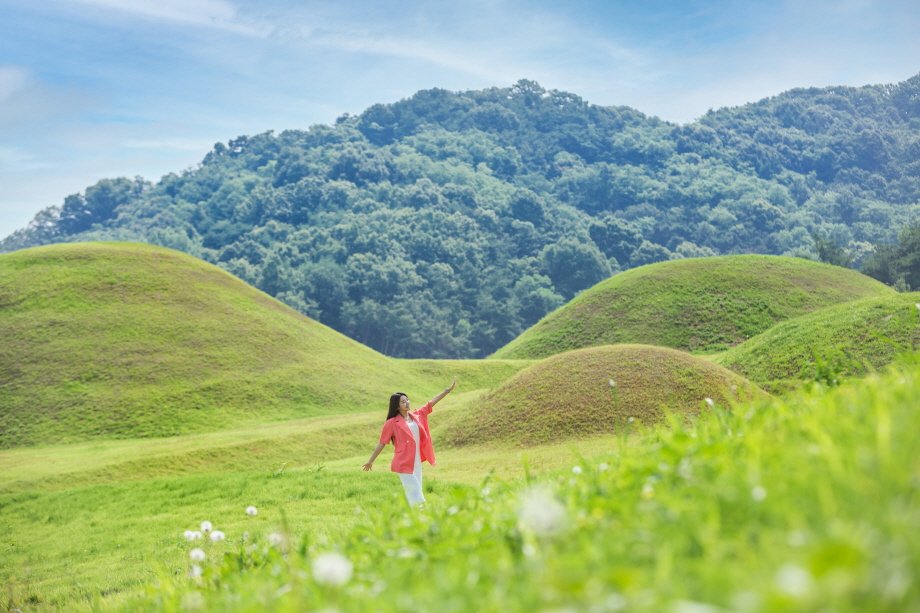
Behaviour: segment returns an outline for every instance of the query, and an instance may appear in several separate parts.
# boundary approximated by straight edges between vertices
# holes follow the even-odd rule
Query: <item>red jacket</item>
[[[395,449],[393,459],[391,463],[391,471],[399,473],[412,473],[414,469],[415,455],[415,442],[408,424],[400,414],[385,422],[380,438],[380,444],[394,443]],[[435,457],[429,429],[427,416],[433,411],[431,402],[410,413],[419,426],[419,443],[421,460],[435,465]]]

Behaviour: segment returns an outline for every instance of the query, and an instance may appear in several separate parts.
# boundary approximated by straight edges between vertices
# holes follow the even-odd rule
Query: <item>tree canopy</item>
[[[813,235],[850,253],[869,254],[873,245],[895,243],[899,230],[920,212],[920,77],[894,85],[796,89],[751,104],[711,111],[691,124],[675,125],[627,107],[602,107],[524,79],[511,87],[458,92],[430,88],[393,104],[375,104],[358,116],[343,115],[334,124],[240,137],[215,145],[198,166],[151,183],[140,179],[105,179],[39,213],[29,226],[0,241],[0,251],[63,241],[135,240],[174,248],[213,262],[304,313],[380,351],[399,357],[480,357],[488,355],[574,295],[617,271],[663,260],[736,253],[815,254]]]

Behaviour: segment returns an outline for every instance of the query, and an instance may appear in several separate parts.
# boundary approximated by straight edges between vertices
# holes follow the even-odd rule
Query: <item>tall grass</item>
[[[201,577],[161,577],[144,596],[118,608],[124,611],[308,611],[676,611],[680,613],[714,613],[718,611],[911,611],[920,609],[920,463],[915,452],[920,446],[920,361],[911,357],[883,376],[873,376],[831,390],[818,386],[782,401],[717,408],[690,424],[680,419],[643,434],[642,443],[614,454],[580,461],[552,476],[503,485],[486,482],[471,490],[453,489],[423,510],[377,509],[336,539],[290,529],[280,546],[260,540],[247,541],[203,563]]]

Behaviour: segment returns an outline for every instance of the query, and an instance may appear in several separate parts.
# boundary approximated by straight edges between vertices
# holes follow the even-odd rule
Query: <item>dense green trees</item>
[[[107,179],[39,213],[31,224],[0,242],[0,252],[59,240],[137,240],[179,249],[215,263],[319,321],[393,356],[472,357],[487,355],[571,297],[616,271],[667,259],[747,252],[782,254],[813,253],[815,235],[844,252],[863,259],[875,244],[895,243],[899,229],[920,213],[920,75],[898,85],[794,90],[752,104],[710,112],[696,122],[680,127],[625,107],[601,107],[526,80],[511,87],[462,92],[429,89],[394,104],[376,104],[357,117],[341,116],[335,124],[241,137],[216,145],[197,168],[164,177],[154,185],[139,180]],[[913,283],[907,256],[893,247],[879,249],[867,268],[887,282]]]

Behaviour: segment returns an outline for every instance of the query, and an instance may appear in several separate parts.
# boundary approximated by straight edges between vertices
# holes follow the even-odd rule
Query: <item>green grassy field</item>
[[[762,383],[794,379],[808,379],[832,376],[835,372],[841,377],[852,376],[886,366],[899,350],[920,348],[920,314],[916,305],[920,302],[920,292],[881,297],[867,298],[819,310],[784,322],[714,358],[715,362],[754,381]],[[815,368],[819,360],[826,365],[823,373]]]
[[[534,337],[555,353],[569,341],[554,335],[609,327],[611,314],[590,300],[616,279],[629,290],[629,315],[616,315],[618,326],[646,309],[657,342],[690,343],[695,351],[711,351],[793,317],[721,356],[696,356],[662,347],[620,345],[581,349],[540,360],[397,360],[385,357],[309,320],[215,267],[169,250],[132,244],[57,245],[0,256],[0,610],[130,612],[359,611],[638,611],[683,613],[837,611],[908,611],[920,609],[920,466],[915,451],[920,445],[920,358],[909,352],[920,295],[897,295],[851,272],[797,260],[748,256],[666,263],[617,275],[545,320],[570,310],[588,321]],[[359,469],[376,444],[390,391],[405,390],[417,407],[456,376],[461,383],[430,416],[439,465],[425,468],[426,508],[409,510],[386,450],[371,473]],[[809,343],[832,353],[849,341],[876,370],[895,359],[890,371],[830,389],[819,383],[776,400],[716,363],[737,367],[759,382],[796,375],[813,367]],[[207,519],[228,536],[223,542],[187,542],[182,534]],[[901,343],[900,354],[864,332],[874,329]],[[189,552],[197,545],[205,551],[196,578]],[[871,298],[800,315],[863,293]]]
[[[494,354],[493,358],[540,358],[583,347],[628,343],[658,345],[698,353],[721,352],[768,329],[777,323],[821,308],[864,297],[894,295],[894,290],[855,271],[802,259],[759,255],[743,255],[669,261],[636,268],[616,275],[592,287],[544,318]]]
[[[689,417],[699,413],[707,398],[721,404],[741,398],[766,397],[765,393],[741,377],[704,359],[673,349],[643,345],[616,345],[576,350],[542,360],[513,376],[466,411],[459,411],[446,428],[443,437],[446,443],[459,446],[492,441],[532,446],[563,440],[577,440],[585,436],[620,433],[630,428],[662,422],[671,414]]]
[[[487,482],[472,486],[434,484],[427,508],[414,513],[394,502],[352,513],[351,525],[339,524],[326,531],[292,519],[281,543],[272,546],[264,535],[271,528],[243,517],[242,506],[255,496],[241,480],[208,487],[232,494],[235,505],[226,509],[229,541],[206,549],[199,578],[186,575],[195,568],[187,556],[194,545],[182,542],[176,531],[195,522],[213,509],[192,507],[174,517],[172,534],[162,525],[163,550],[172,549],[174,556],[144,594],[97,601],[95,611],[155,612],[204,611],[446,611],[617,611],[698,613],[737,612],[902,612],[920,608],[920,505],[918,499],[920,420],[915,398],[920,397],[920,365],[916,358],[892,371],[834,389],[818,387],[788,399],[722,407],[689,423],[679,419],[636,436],[634,443],[598,455],[589,450],[552,473],[508,482]],[[292,491],[339,487],[335,505],[350,486],[333,472],[298,475]],[[397,487],[377,474],[354,499],[382,499],[376,488]]]
[[[384,356],[304,316],[210,264],[172,250],[128,243],[53,244],[0,256],[0,428],[0,448],[101,439],[155,437],[251,427],[308,417],[370,411],[379,401],[379,391],[403,386],[433,396],[456,373],[474,388],[496,384],[528,363],[487,364],[471,360],[449,362],[395,360]]]
[[[0,451],[0,567],[4,589],[0,591],[0,610],[46,611],[89,607],[98,600],[120,601],[159,575],[185,571],[188,546],[181,533],[207,519],[228,535],[228,542],[213,546],[213,553],[230,550],[246,531],[259,540],[283,528],[282,512],[290,531],[322,538],[340,538],[365,514],[357,509],[370,510],[389,506],[404,507],[401,484],[386,467],[391,450],[385,451],[377,469],[369,473],[359,469],[375,446],[386,411],[315,419],[251,429],[150,440],[114,441]],[[506,445],[480,446],[457,450],[438,448],[439,465],[425,468],[426,495],[431,503],[454,495],[453,491],[473,488],[489,476],[494,483],[510,482],[524,475],[523,451]],[[538,474],[578,460],[570,442],[525,451],[528,469]],[[434,427],[482,391],[448,396],[430,417]],[[579,452],[600,453],[615,449],[620,442],[614,437],[596,437],[579,444]],[[261,510],[256,517],[247,516],[243,510],[251,504]],[[207,461],[189,461],[191,453]]]

